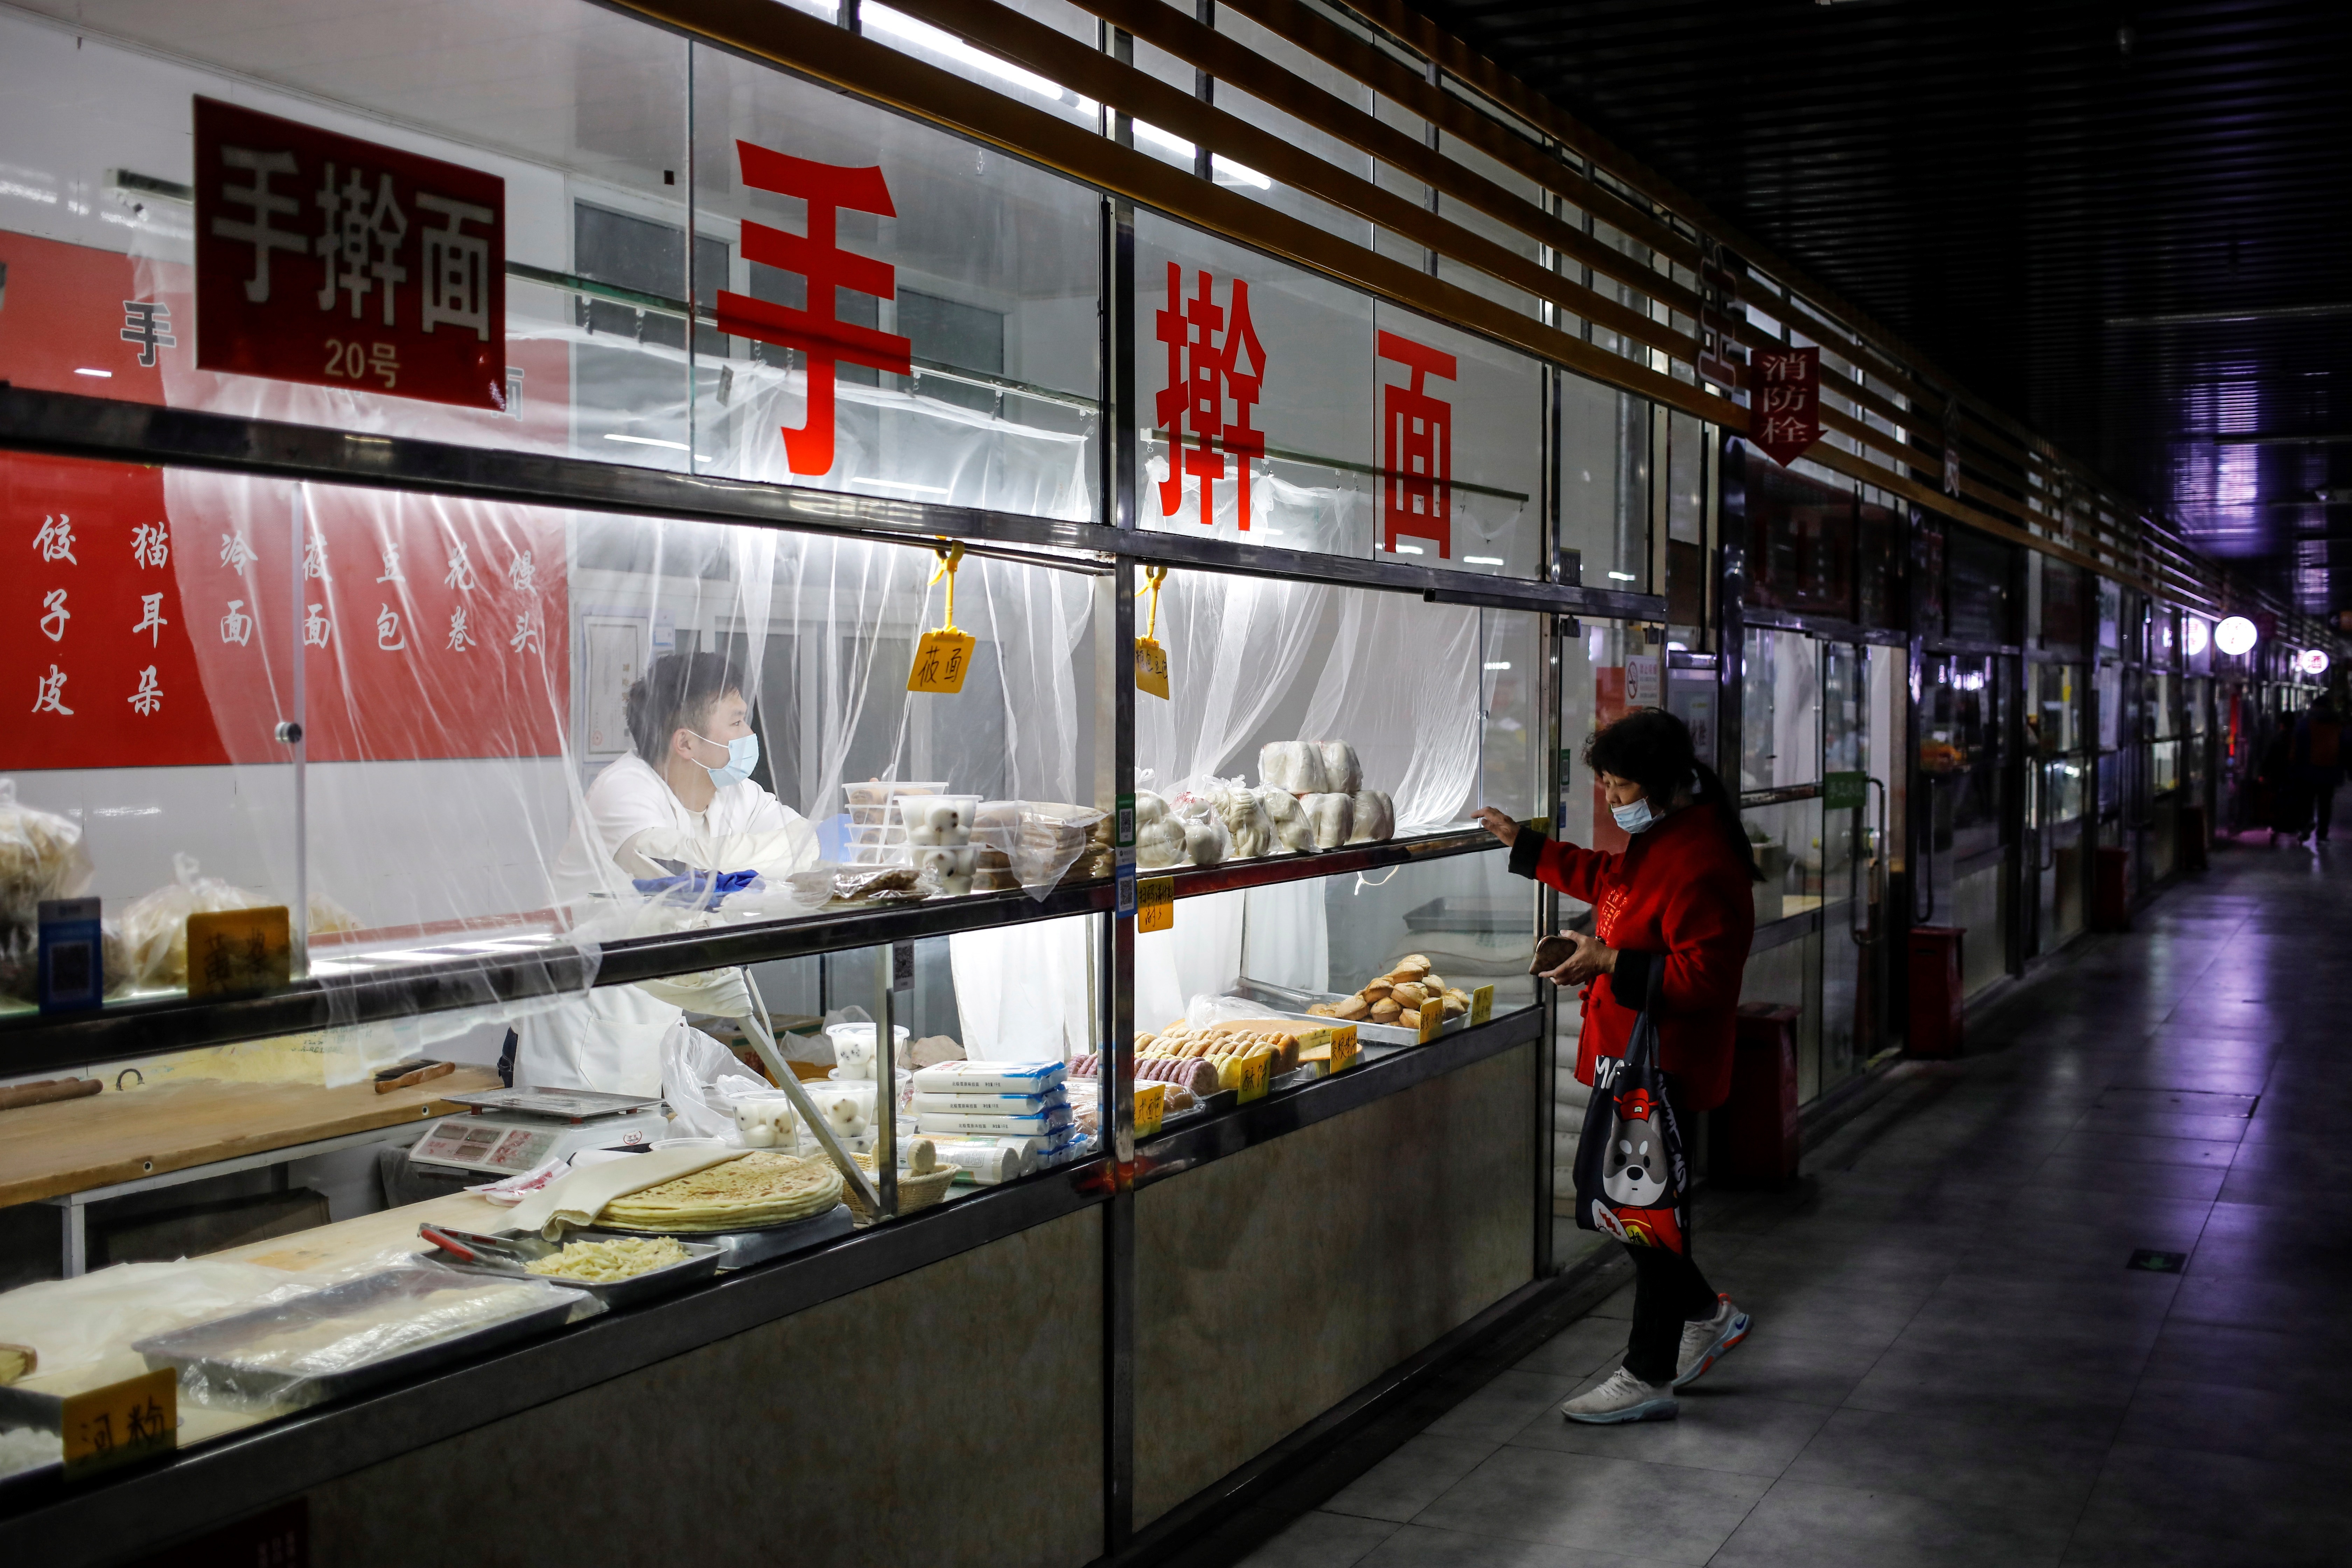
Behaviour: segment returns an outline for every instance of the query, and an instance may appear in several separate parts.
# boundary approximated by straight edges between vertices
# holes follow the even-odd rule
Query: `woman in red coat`
[[[1619,826],[1632,837],[1626,850],[1612,854],[1556,842],[1488,807],[1480,822],[1511,849],[1509,867],[1593,906],[1594,934],[1570,934],[1573,954],[1546,975],[1556,984],[1585,987],[1576,1075],[1590,1086],[1600,1057],[1622,1058],[1655,970],[1661,1065],[1678,1122],[1723,1102],[1732,1072],[1736,1010],[1755,921],[1750,882],[1760,879],[1734,802],[1713,770],[1696,759],[1688,730],[1678,717],[1643,709],[1608,725],[1590,738],[1584,755]],[[1564,1416],[1585,1423],[1671,1418],[1679,1409],[1673,1390],[1696,1379],[1748,1334],[1750,1319],[1708,1285],[1688,1255],[1687,1231],[1683,1252],[1627,1243],[1637,1271],[1633,1325],[1624,1365],[1607,1381],[1562,1405]]]

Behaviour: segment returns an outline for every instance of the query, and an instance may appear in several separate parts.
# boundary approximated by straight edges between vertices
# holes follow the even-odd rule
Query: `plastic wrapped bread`
[[[1348,843],[1355,843],[1385,841],[1392,837],[1394,831],[1394,813],[1391,797],[1384,792],[1363,790],[1352,795],[1352,821]]]
[[[1327,792],[1328,788],[1321,746],[1308,742],[1275,742],[1262,746],[1260,756],[1260,784],[1302,795]]]
[[[1355,795],[1362,788],[1362,776],[1360,760],[1352,744],[1344,741],[1327,741],[1319,743],[1328,788],[1330,792]]]
[[[1323,849],[1337,848],[1349,841],[1352,825],[1352,800],[1349,795],[1328,792],[1307,795],[1300,802],[1311,825],[1316,847]]]
[[[1223,793],[1215,798],[1215,805],[1231,839],[1231,858],[1257,858],[1276,852],[1275,826],[1257,792],[1236,781],[1227,781]]]
[[[1271,826],[1274,842],[1270,854],[1303,853],[1315,847],[1314,830],[1304,807],[1297,796],[1276,787],[1259,792],[1259,803]]]
[[[1218,805],[1226,789],[1223,780],[1203,779],[1189,783],[1170,803],[1171,822],[1181,826],[1183,837],[1183,864],[1196,867],[1213,866],[1227,858],[1232,841]]]
[[[0,918],[30,925],[36,923],[40,900],[80,897],[92,881],[93,867],[83,840],[80,826],[68,817],[18,804],[14,778],[0,778]]]

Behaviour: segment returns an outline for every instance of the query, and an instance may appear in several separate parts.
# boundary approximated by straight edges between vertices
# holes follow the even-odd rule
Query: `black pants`
[[[1656,1385],[1669,1384],[1676,1374],[1681,1335],[1685,1322],[1712,1317],[1718,1308],[1718,1297],[1690,1258],[1654,1247],[1627,1245],[1636,1270],[1633,1314],[1624,1366],[1645,1382]]]
[[[2335,805],[2335,796],[2338,784],[2332,780],[2315,784],[2313,789],[2317,838],[2324,840],[2329,837]]]

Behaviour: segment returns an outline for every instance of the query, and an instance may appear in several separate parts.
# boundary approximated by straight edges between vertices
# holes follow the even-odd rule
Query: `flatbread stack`
[[[766,1228],[809,1218],[828,1211],[842,1201],[844,1181],[828,1162],[768,1152],[756,1152],[613,1200],[598,1214],[598,1226],[650,1233],[719,1233]]]

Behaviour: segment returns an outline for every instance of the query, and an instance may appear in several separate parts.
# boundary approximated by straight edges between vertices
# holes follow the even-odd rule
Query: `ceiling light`
[[[1637,581],[1636,574],[1614,570],[1611,570],[1606,574],[1611,579],[1621,581],[1629,582]]]
[[[1471,555],[1462,558],[1465,564],[1494,565],[1498,566],[1506,564],[1505,560],[1497,557]]]
[[[111,378],[113,373],[110,370],[84,367],[77,367],[74,373],[79,375],[101,378]]]
[[[1487,662],[1484,664],[1484,668],[1492,671],[1508,671],[1512,667],[1511,663],[1505,661],[1501,662]]]

